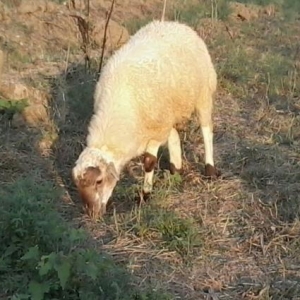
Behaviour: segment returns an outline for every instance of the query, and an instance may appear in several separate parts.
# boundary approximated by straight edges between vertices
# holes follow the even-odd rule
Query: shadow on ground
[[[70,171],[75,160],[83,147],[87,125],[91,116],[92,98],[95,82],[93,73],[85,73],[83,66],[72,66],[66,75],[51,80],[53,101],[51,105],[51,114],[58,132],[58,137],[53,147],[53,152],[41,153],[40,142],[50,134],[51,128],[41,124],[39,128],[19,127],[12,126],[11,116],[1,115],[0,132],[0,164],[1,168],[0,177],[1,213],[1,225],[4,229],[0,235],[2,250],[5,255],[1,255],[1,297],[7,298],[18,293],[29,293],[28,283],[34,278],[48,284],[47,296],[56,298],[65,297],[78,297],[81,292],[85,294],[88,300],[96,295],[101,299],[117,299],[117,293],[124,292],[124,299],[143,299],[148,292],[147,287],[135,286],[136,281],[121,264],[121,268],[109,257],[106,262],[107,252],[100,244],[109,242],[112,236],[109,231],[98,239],[87,229],[87,238],[81,245],[76,239],[81,231],[83,216],[80,212],[80,205],[70,178]],[[65,290],[61,289],[55,271],[47,275],[47,280],[39,274],[39,267],[36,267],[42,258],[37,254],[37,261],[32,261],[30,269],[20,258],[32,248],[38,246],[40,250],[40,255],[64,255],[64,261],[70,260],[72,271],[69,275]],[[92,270],[85,267],[81,270],[77,269],[81,255],[85,258],[84,265],[88,262],[90,256],[96,258],[91,266]],[[75,208],[68,201],[64,202],[60,194],[67,189],[75,203]],[[148,291],[156,299],[169,299],[154,292]],[[11,247],[12,251],[7,252]]]

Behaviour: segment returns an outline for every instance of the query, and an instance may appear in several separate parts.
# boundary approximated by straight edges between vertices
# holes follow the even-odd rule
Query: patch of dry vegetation
[[[47,110],[50,123],[42,122],[39,128],[27,128],[4,109],[1,116],[0,181],[5,184],[12,183],[22,177],[33,177],[35,182],[49,181],[63,188],[65,193],[56,209],[74,226],[84,227],[92,238],[86,244],[86,248],[95,247],[110,254],[116,262],[124,267],[136,278],[133,285],[142,291],[149,285],[155,289],[168,291],[176,299],[298,299],[300,292],[300,263],[299,259],[300,165],[300,107],[299,103],[300,85],[299,75],[300,65],[298,38],[300,34],[299,7],[296,0],[289,2],[294,12],[275,1],[241,1],[229,4],[225,1],[169,1],[168,18],[181,20],[196,28],[209,46],[219,77],[219,86],[215,104],[215,150],[216,162],[224,175],[216,181],[210,182],[203,179],[203,139],[193,119],[180,131],[184,160],[184,173],[173,177],[164,168],[167,158],[166,149],[161,149],[160,162],[155,175],[155,190],[148,205],[140,207],[135,202],[136,193],[141,188],[142,176],[140,158],[130,162],[113,196],[108,213],[103,220],[93,223],[81,213],[79,200],[70,178],[70,170],[82,148],[92,108],[92,97],[97,75],[99,53],[98,46],[91,46],[91,70],[85,70],[78,29],[72,18],[68,19],[73,28],[63,38],[75,43],[63,46],[63,39],[51,44],[51,30],[43,39],[35,38],[45,30],[30,25],[37,17],[36,13],[0,25],[0,32],[6,34],[0,40],[1,50],[11,53],[20,53],[31,60],[12,56],[5,63],[6,82],[22,78],[26,85],[45,92],[52,99]],[[130,9],[123,3],[117,3],[112,20],[124,25],[131,34],[153,16],[160,17],[159,1],[133,2]],[[109,3],[91,1],[91,23],[97,7],[104,18]],[[29,46],[22,48],[15,40],[16,32],[22,32],[22,38]],[[36,59],[44,47],[50,44],[48,59]],[[30,90],[25,96],[31,98],[38,95]],[[61,24],[58,16],[49,26]],[[50,12],[46,12],[38,18],[50,18]],[[76,11],[84,15],[84,6]],[[19,92],[19,98],[24,98],[24,93]]]

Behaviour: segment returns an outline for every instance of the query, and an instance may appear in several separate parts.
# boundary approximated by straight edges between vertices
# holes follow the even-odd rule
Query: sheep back
[[[139,30],[134,36],[109,59],[103,70],[95,91],[95,119],[99,119],[103,126],[110,129],[106,137],[106,144],[117,144],[121,146],[130,140],[132,147],[139,147],[143,151],[144,146],[151,138],[165,143],[172,127],[190,116],[196,105],[211,106],[211,97],[216,88],[217,78],[208,50],[204,42],[195,31],[186,25],[177,22],[153,21]],[[102,135],[105,136],[105,130],[102,130]]]

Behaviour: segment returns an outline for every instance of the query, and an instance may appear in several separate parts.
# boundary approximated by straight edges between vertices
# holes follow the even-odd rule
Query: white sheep
[[[89,125],[86,147],[80,155],[72,172],[73,177],[88,213],[94,216],[98,216],[105,213],[107,203],[119,178],[121,172],[126,163],[135,157],[145,154],[144,164],[145,174],[143,189],[144,193],[150,193],[152,189],[153,174],[158,150],[160,146],[167,143],[170,157],[170,168],[172,172],[182,169],[181,147],[178,133],[174,126],[191,116],[192,112],[196,110],[203,135],[205,152],[205,176],[216,176],[217,172],[214,166],[213,153],[213,125],[212,121],[213,99],[217,84],[217,76],[205,43],[196,32],[186,25],[173,21],[159,21],[155,20],[143,27],[123,46],[111,56],[104,68],[97,84],[94,96],[94,113]]]

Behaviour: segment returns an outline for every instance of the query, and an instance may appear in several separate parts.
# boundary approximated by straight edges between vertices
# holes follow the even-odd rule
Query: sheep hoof
[[[173,163],[170,163],[169,170],[170,170],[170,174],[172,175],[177,174],[175,173],[182,174],[183,172],[183,170],[181,169],[177,169]]]
[[[209,178],[210,179],[215,179],[221,175],[220,171],[218,170],[213,166],[209,164],[206,164],[205,167],[205,177]]]

